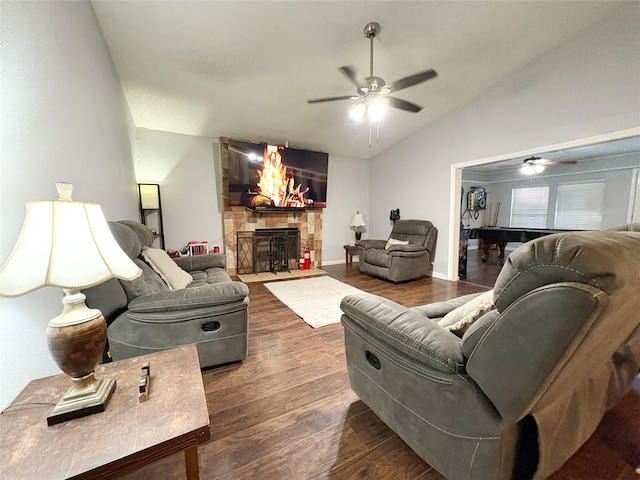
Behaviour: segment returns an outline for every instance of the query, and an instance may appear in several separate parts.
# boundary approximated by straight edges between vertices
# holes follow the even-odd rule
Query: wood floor
[[[245,363],[205,370],[203,376],[211,423],[211,440],[200,447],[201,479],[280,479],[293,480],[316,479],[405,479],[438,480],[444,478],[418,457],[360,401],[350,388],[346,369],[342,326],[338,324],[313,330],[281,303],[261,284],[251,284],[249,355]],[[640,480],[633,467],[640,466],[640,376],[633,389],[620,404],[609,412],[595,434],[580,451],[552,476],[552,480]],[[338,265],[323,267],[331,276],[365,291],[384,296],[408,307],[488,289],[478,283],[450,282],[429,278],[398,285],[359,274],[356,266]],[[173,455],[131,475],[128,479],[184,479],[185,475],[183,455]],[[485,268],[471,255],[472,268]]]

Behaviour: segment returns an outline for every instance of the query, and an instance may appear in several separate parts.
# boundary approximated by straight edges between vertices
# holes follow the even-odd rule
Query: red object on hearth
[[[311,267],[310,254],[310,250],[308,246],[304,249],[305,269],[310,269]]]
[[[299,256],[299,269],[301,270],[305,270],[305,260],[304,253],[301,253]]]

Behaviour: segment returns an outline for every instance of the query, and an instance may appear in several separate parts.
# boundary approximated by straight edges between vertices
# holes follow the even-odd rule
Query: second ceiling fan
[[[572,165],[578,163],[574,160],[555,160],[545,159],[540,157],[534,156],[523,159],[523,165],[521,169],[522,173],[529,175],[534,175],[540,173],[544,170],[546,166],[559,165]]]
[[[373,75],[373,41],[380,31],[380,25],[374,21],[365,25],[364,34],[370,41],[370,68],[368,77],[362,78],[353,66],[343,66],[338,69],[357,87],[356,95],[352,95],[328,97],[307,100],[309,104],[345,100],[359,100],[357,107],[362,106],[360,110],[363,117],[366,110],[374,107],[378,104],[385,104],[389,106],[413,113],[419,112],[423,107],[405,100],[388,95],[438,76],[437,72],[432,69],[426,70],[397,80],[388,84],[381,78]]]

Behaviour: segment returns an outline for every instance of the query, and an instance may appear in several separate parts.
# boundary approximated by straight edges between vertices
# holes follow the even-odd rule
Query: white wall
[[[181,249],[191,240],[208,240],[211,246],[219,245],[223,251],[223,228],[222,203],[219,194],[221,187],[221,178],[219,162],[219,140],[215,139],[163,132],[139,128],[137,132],[137,143],[135,163],[136,177],[139,183],[157,183],[161,185],[161,194],[166,249]],[[323,211],[323,264],[344,262],[344,250],[343,245],[354,239],[354,232],[349,229],[352,216],[358,209],[368,221],[368,161],[329,155],[327,206]]]
[[[451,164],[494,156],[640,126],[640,44],[640,10],[635,2],[628,2],[608,18],[520,69],[463,106],[414,134],[372,159],[370,169],[370,237],[383,239],[390,231],[388,216],[390,208],[400,208],[402,218],[421,218],[431,220],[440,231],[434,267],[435,275],[446,276],[448,271],[449,223],[458,221],[450,218],[449,209]],[[444,79],[447,72],[439,72]]]
[[[157,131],[139,128],[135,162],[136,176],[138,183],[156,183],[160,184],[165,242],[165,249],[180,250],[191,241],[208,241],[212,251],[214,245],[220,246],[222,252],[224,244],[222,240],[223,232],[222,210],[219,206],[219,188],[216,173],[219,162],[219,144],[217,139]]]
[[[129,134],[134,129],[123,95],[91,6],[89,2],[4,2],[0,3],[2,21],[1,82],[2,109],[0,147],[0,263],[5,262],[17,240],[23,222],[26,201],[57,198],[54,181],[68,181],[74,184],[74,199],[100,203],[107,218],[137,218],[137,203]],[[47,321],[60,313],[62,293],[59,289],[47,287],[22,297],[0,300],[0,408],[4,408],[31,379],[60,373],[49,354],[44,341]]]

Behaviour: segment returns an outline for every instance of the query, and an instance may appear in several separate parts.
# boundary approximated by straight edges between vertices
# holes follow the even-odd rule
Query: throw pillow
[[[392,238],[389,238],[387,243],[386,244],[385,249],[387,249],[388,250],[391,246],[396,245],[406,245],[410,242],[406,241],[403,241]]]
[[[446,329],[455,333],[463,333],[472,324],[485,313],[493,308],[493,290],[489,290],[450,312],[439,320],[438,324]]]
[[[154,248],[144,247],[141,254],[148,264],[156,271],[171,290],[178,290],[187,287],[193,280],[192,276],[177,265],[168,255],[164,250]]]

